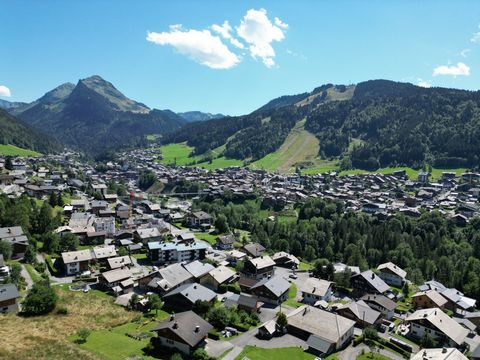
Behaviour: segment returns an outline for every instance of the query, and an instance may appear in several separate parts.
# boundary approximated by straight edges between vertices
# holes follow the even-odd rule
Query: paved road
[[[22,264],[21,267],[21,276],[25,279],[26,283],[26,289],[28,290],[32,287],[34,283],[30,275],[27,270],[26,271],[25,265]]]
[[[255,345],[259,347],[270,348],[298,346],[306,347],[305,342],[293,336],[287,335],[267,341],[258,339],[255,335],[259,332],[258,331],[258,327],[252,329],[229,341],[233,346],[233,348],[222,360],[234,360],[241,352],[246,345]],[[260,325],[275,318],[279,308],[272,309],[266,308],[262,308],[260,315],[261,321]],[[293,309],[283,306],[281,310],[287,314],[291,312]]]

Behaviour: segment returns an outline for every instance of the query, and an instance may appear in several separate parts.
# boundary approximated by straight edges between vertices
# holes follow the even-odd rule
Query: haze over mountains
[[[345,167],[375,169],[381,166],[409,165],[418,167],[425,163],[440,166],[455,166],[470,167],[480,165],[480,92],[438,88],[423,88],[409,84],[383,80],[374,80],[352,85],[323,85],[310,92],[276,98],[250,114],[232,117],[195,111],[177,114],[169,110],[151,109],[144,104],[127,98],[110,83],[97,75],[81,80],[76,84],[64,83],[30,104],[1,101],[0,105],[23,122],[56,139],[48,144],[59,143],[94,154],[110,149],[117,149],[127,145],[138,146],[147,144],[146,135],[153,134],[160,136],[161,143],[184,142],[195,148],[194,154],[203,154],[215,149],[220,149],[219,155],[251,163],[280,149],[291,132],[300,130],[319,140],[318,157],[322,159],[336,159]],[[42,145],[29,142],[35,151],[45,146],[45,137],[39,135]],[[5,141],[14,137],[3,135]],[[15,121],[14,117],[8,117],[10,123]]]

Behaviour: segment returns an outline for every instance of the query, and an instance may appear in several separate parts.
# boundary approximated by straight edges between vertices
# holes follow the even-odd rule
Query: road
[[[252,329],[229,341],[233,348],[222,360],[234,360],[242,351],[245,346],[248,345],[256,346],[264,348],[273,348],[297,346],[307,347],[304,341],[287,334],[287,335],[269,340],[262,340],[257,338],[256,335],[258,331],[258,327]],[[272,309],[266,308],[262,308],[260,315],[261,321],[260,325],[275,318],[279,308]],[[288,315],[293,309],[283,306],[282,310]]]
[[[26,285],[26,289],[28,290],[32,287],[34,283],[30,275],[27,270],[26,271],[25,265],[22,264],[21,267],[21,276],[25,279]]]

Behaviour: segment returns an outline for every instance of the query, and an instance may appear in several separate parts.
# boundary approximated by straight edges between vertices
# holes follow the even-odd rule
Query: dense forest
[[[433,166],[446,168],[457,167],[478,167],[480,160],[480,92],[440,88],[423,88],[410,84],[381,80],[372,80],[355,85],[352,96],[340,96],[346,90],[345,86],[324,85],[309,93],[281,97],[272,101],[249,115],[190,124],[164,139],[166,143],[185,141],[196,148],[195,155],[226,144],[224,156],[242,160],[256,160],[279,149],[296,122],[306,117],[305,129],[314,134],[320,141],[319,157],[341,159],[342,168],[358,168],[372,170],[387,166],[410,166],[418,168],[427,163]]]
[[[460,90],[434,88],[425,89],[408,84],[400,84],[384,81],[371,81],[357,85],[353,99],[346,101],[331,102],[320,107],[307,117],[305,128],[315,134],[320,139],[320,156],[335,157],[346,153],[352,139],[357,139],[358,143],[352,150],[349,156],[352,167],[372,170],[386,166],[405,165],[419,167],[425,162],[438,167],[469,167],[478,166],[480,150],[480,92],[471,92]]]
[[[311,199],[296,208],[299,216],[297,221],[270,221],[261,216],[259,202],[251,201],[236,203],[226,200],[219,199],[212,201],[199,201],[194,205],[217,216],[223,214],[227,220],[230,229],[243,229],[251,232],[251,240],[262,244],[270,251],[286,251],[307,261],[312,262],[322,259],[324,263],[340,261],[354,266],[358,266],[363,270],[375,267],[384,262],[391,261],[408,271],[408,278],[417,285],[434,278],[447,286],[456,288],[475,298],[480,300],[480,218],[475,218],[465,228],[458,227],[444,216],[436,212],[425,213],[419,218],[410,218],[400,214],[385,220],[361,213],[346,211],[341,202],[332,202],[321,199]]]
[[[9,144],[43,153],[49,153],[57,151],[61,148],[57,142],[48,136],[43,134],[17,119],[2,109],[0,109],[0,144]]]

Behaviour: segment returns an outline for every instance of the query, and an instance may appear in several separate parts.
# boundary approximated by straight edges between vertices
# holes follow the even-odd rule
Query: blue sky
[[[13,101],[32,101],[62,83],[98,74],[111,82],[126,95],[151,107],[179,111],[197,110],[235,115],[250,112],[277,96],[305,92],[325,83],[346,84],[380,78],[410,82],[417,84],[478,90],[480,82],[480,1],[312,1],[303,0],[289,1],[148,1],[2,0],[0,14],[0,98]]]

